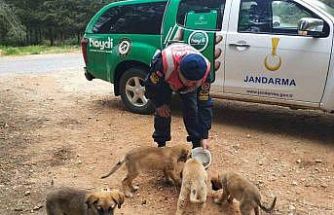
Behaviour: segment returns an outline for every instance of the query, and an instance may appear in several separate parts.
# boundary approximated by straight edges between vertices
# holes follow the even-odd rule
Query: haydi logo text
[[[97,39],[90,38],[89,41],[89,46],[92,47],[102,50],[108,49],[112,49],[113,45],[113,39],[109,37],[108,37],[107,41],[95,40]]]

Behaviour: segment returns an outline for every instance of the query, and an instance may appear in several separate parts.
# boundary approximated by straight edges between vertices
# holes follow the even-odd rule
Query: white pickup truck
[[[189,43],[201,51],[212,63],[212,89],[211,93],[213,97],[243,101],[282,105],[297,108],[319,109],[330,112],[334,112],[334,57],[333,48],[334,26],[334,8],[317,0],[154,0],[133,0],[112,3],[100,10],[93,18],[87,27],[83,42],[83,52],[86,62],[86,75],[87,79],[99,78],[113,83],[115,95],[121,95],[123,101],[130,111],[141,113],[147,113],[151,108],[150,102],[144,96],[142,82],[148,69],[150,60],[157,49],[162,49],[175,40]],[[106,44],[102,48],[97,44]]]

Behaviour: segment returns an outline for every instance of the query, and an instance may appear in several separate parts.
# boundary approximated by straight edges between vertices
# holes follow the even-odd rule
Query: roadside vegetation
[[[19,55],[64,52],[78,50],[79,44],[87,24],[93,15],[104,6],[110,3],[119,0],[23,0],[0,0],[0,56],[9,55]],[[298,12],[291,10],[289,16],[285,17],[283,21],[293,19],[300,18]],[[332,6],[334,6],[334,0],[320,0]],[[279,13],[284,8],[277,8]]]
[[[23,0],[0,0],[0,56],[9,56],[68,52],[76,51],[80,51],[80,41],[86,26],[93,15],[101,8],[113,0]]]
[[[80,42],[87,24],[93,15],[100,9],[107,4],[114,0],[23,0],[0,0],[0,56],[22,55],[66,52],[79,51],[80,47]]]
[[[13,56],[30,55],[41,54],[58,53],[73,52],[80,51],[80,46],[78,45],[62,45],[58,46],[40,45],[32,45],[28,46],[17,47],[9,46],[0,46],[0,56]]]
[[[100,9],[112,1],[113,0],[28,0],[0,0],[0,45],[11,45],[15,46],[38,45],[47,43],[52,46],[55,45],[72,43],[79,44],[81,38],[87,24],[93,15]]]

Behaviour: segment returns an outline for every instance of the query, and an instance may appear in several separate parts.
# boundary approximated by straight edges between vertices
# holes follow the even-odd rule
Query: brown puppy
[[[180,180],[177,176],[176,169],[178,162],[185,162],[191,155],[191,151],[189,146],[183,145],[176,145],[178,146],[170,147],[159,148],[153,147],[142,147],[129,151],[111,170],[107,175],[100,177],[104,178],[108,177],[120,168],[125,163],[128,172],[126,178],[123,179],[122,183],[123,187],[126,197],[132,197],[133,193],[132,192],[136,191],[139,187],[133,186],[132,181],[138,176],[141,171],[146,170],[162,170],[167,178],[172,180],[176,185],[180,185]]]
[[[204,207],[207,197],[207,173],[204,167],[201,162],[195,159],[190,159],[185,163],[182,175],[182,185],[178,200],[177,207],[176,215],[180,215],[184,213],[184,210],[189,199],[191,203],[195,203],[199,204],[200,211]]]
[[[121,208],[121,206],[124,202],[124,194],[116,190],[97,192],[91,192],[69,188],[61,188],[48,194],[46,200],[46,205],[47,215],[65,215],[63,214],[72,215],[113,215],[116,207]]]
[[[257,187],[241,176],[235,173],[227,173],[225,174],[216,176],[211,178],[212,189],[216,191],[216,190],[223,189],[223,194],[221,198],[215,200],[216,203],[223,203],[227,200],[230,203],[232,203],[234,197],[236,199],[240,202],[240,211],[242,215],[249,215],[253,209],[255,214],[259,215],[259,207],[266,212],[269,213],[274,209],[276,202],[276,196],[274,199],[270,207],[271,208],[267,208],[261,204],[261,196]]]

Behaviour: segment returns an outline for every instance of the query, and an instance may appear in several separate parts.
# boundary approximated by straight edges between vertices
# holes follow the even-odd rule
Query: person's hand
[[[202,147],[205,149],[209,149],[209,140],[207,139],[202,139],[201,142]]]
[[[161,106],[157,108],[156,109],[156,113],[161,117],[166,117],[166,118],[171,116],[171,111],[168,105],[165,104]]]

